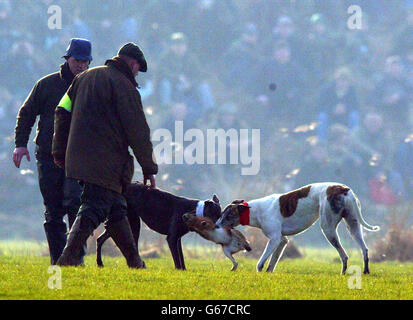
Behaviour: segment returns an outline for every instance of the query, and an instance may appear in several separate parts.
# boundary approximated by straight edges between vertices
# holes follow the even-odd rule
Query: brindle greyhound
[[[316,222],[321,215],[321,228],[325,236],[338,252],[342,261],[342,274],[346,273],[348,256],[340,243],[336,230],[338,223],[344,218],[349,231],[361,248],[364,256],[364,274],[369,273],[369,266],[368,249],[364,241],[361,226],[370,231],[378,231],[380,227],[367,224],[362,217],[360,203],[357,197],[349,187],[340,184],[326,182],[324,183],[315,183],[284,194],[275,194],[259,199],[249,201],[237,200],[233,202],[224,209],[222,216],[217,222],[217,226],[227,226],[234,227],[240,224],[253,226],[261,229],[269,239],[268,243],[257,265],[257,271],[262,271],[266,260],[272,255],[267,271],[273,271],[288,242],[286,236],[298,234],[304,231]]]
[[[219,200],[215,194],[211,200],[204,201],[179,197],[165,191],[158,189],[152,189],[138,182],[130,184],[124,195],[127,201],[128,209],[128,218],[135,241],[137,249],[140,231],[140,219],[142,219],[149,228],[161,234],[167,235],[167,240],[174,262],[176,269],[186,270],[182,248],[181,237],[188,233],[189,229],[182,219],[182,215],[193,210],[199,216],[205,216],[215,222],[221,217],[221,209]],[[111,236],[105,231],[97,238],[97,264],[102,267],[101,249],[104,242]]]

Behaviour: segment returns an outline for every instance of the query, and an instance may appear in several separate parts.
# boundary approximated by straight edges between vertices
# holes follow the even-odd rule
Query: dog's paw
[[[139,268],[144,269],[146,269],[147,268],[145,262],[142,260]]]

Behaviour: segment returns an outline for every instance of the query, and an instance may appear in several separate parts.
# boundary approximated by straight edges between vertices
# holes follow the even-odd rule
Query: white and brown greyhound
[[[357,197],[349,187],[336,183],[327,182],[311,184],[290,192],[282,194],[273,194],[266,197],[245,202],[241,200],[235,200],[225,208],[220,219],[216,222],[217,226],[224,226],[235,227],[240,224],[260,228],[269,240],[263,253],[257,264],[257,271],[262,271],[268,258],[272,255],[267,271],[273,271],[288,242],[287,236],[295,235],[304,231],[312,225],[321,217],[321,229],[328,241],[338,250],[342,263],[342,274],[346,273],[348,256],[342,247],[336,230],[339,222],[344,218],[349,231],[362,250],[364,259],[364,274],[370,273],[369,266],[368,249],[364,241],[361,226],[370,231],[378,231],[380,227],[368,225],[362,217],[360,203]]]

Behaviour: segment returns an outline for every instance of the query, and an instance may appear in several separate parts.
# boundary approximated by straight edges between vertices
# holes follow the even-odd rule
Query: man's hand
[[[28,149],[25,147],[18,147],[17,149],[16,147],[13,153],[13,161],[16,167],[19,168],[22,160],[23,156],[26,156],[27,159],[30,163],[30,155]]]
[[[156,187],[155,176],[153,175],[144,175],[144,184],[146,187],[148,179],[150,182],[150,187],[151,189],[155,189]]]

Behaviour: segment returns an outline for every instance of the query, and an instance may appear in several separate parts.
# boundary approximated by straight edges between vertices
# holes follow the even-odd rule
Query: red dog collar
[[[250,207],[246,208],[244,212],[240,215],[240,224],[243,225],[249,225],[250,219]],[[248,206],[248,203],[246,202],[245,202],[241,204]]]

